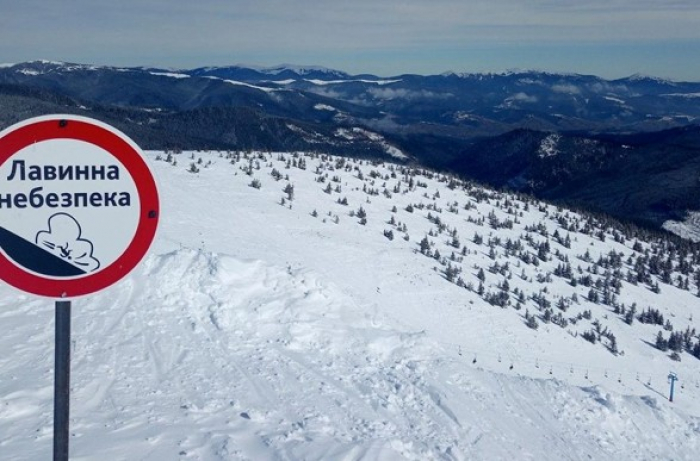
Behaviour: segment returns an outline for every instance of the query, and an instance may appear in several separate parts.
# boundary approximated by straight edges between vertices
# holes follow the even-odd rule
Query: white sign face
[[[50,116],[28,120],[0,132],[0,278],[25,291],[52,297],[76,296],[96,291],[115,282],[128,273],[141,259],[153,239],[158,219],[158,198],[154,180],[137,146],[122,133],[97,121],[75,116]]]
[[[37,143],[22,149],[0,168],[0,197],[27,197],[26,207],[16,203],[0,215],[0,227],[28,241],[32,242],[88,274],[107,267],[123,254],[135,234],[139,221],[138,194],[133,180],[123,165],[101,148],[83,141],[68,139],[54,139]],[[53,277],[58,274],[39,274]]]

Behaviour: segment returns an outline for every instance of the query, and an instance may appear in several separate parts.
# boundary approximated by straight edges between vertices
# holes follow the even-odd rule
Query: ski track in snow
[[[535,338],[515,316],[508,317],[474,297],[456,298],[454,288],[430,268],[414,268],[425,257],[409,250],[423,234],[412,229],[413,242],[401,243],[404,252],[388,251],[386,239],[369,240],[367,228],[347,223],[347,233],[331,222],[318,224],[329,207],[318,202],[320,218],[311,222],[310,210],[296,211],[312,190],[297,185],[294,211],[275,204],[284,182],[265,181],[262,192],[275,188],[266,208],[258,205],[244,175],[231,179],[234,167],[224,164],[203,173],[242,183],[236,188],[206,191],[204,179],[155,161],[163,196],[163,228],[151,255],[125,280],[99,294],[74,301],[72,363],[71,460],[152,460],[484,460],[695,459],[700,446],[700,421],[695,393],[678,389],[678,396],[694,404],[675,407],[665,400],[666,387],[655,372],[653,385],[645,385],[646,376],[630,379],[639,369],[625,369],[618,384],[607,351],[593,347],[551,324],[539,327],[549,333]],[[0,319],[4,330],[0,349],[0,460],[38,460],[50,457],[52,440],[53,302],[35,299],[0,286]],[[572,367],[570,353],[579,348],[587,361]],[[247,203],[244,213],[228,210],[229,203]],[[557,347],[577,340],[575,349]],[[353,186],[343,183],[349,197]]]

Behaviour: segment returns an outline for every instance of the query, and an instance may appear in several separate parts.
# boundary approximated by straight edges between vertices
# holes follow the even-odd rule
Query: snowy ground
[[[687,218],[683,221],[668,221],[664,223],[663,228],[691,241],[700,242],[700,213],[696,212],[689,212]]]
[[[562,327],[541,323],[537,332],[524,326],[523,311],[492,306],[475,293],[446,281],[439,262],[418,253],[418,242],[432,229],[425,209],[408,213],[405,206],[422,202],[439,205],[443,221],[456,228],[469,252],[461,264],[465,281],[477,284],[476,269],[492,263],[487,246],[471,243],[473,233],[518,239],[525,225],[543,222],[554,231],[553,206],[542,212],[533,206],[514,229],[493,230],[466,220],[503,212],[491,203],[478,202],[434,179],[416,177],[427,186],[388,197],[382,193],[391,166],[359,164],[364,180],[355,168],[328,170],[328,181],[317,183],[319,159],[306,158],[306,170],[284,167],[291,156],[266,155],[249,176],[220,152],[178,154],[176,167],[147,153],[158,178],[163,201],[161,229],[150,255],[127,279],[110,289],[73,302],[71,460],[323,460],[535,459],[548,460],[614,459],[619,460],[696,459],[700,443],[700,361],[686,353],[678,363],[650,345],[659,327],[636,323],[631,328],[606,307],[583,300],[588,288],[578,287],[581,304],[570,308],[569,315],[588,308],[616,333],[623,356],[576,337],[591,324]],[[4,285],[0,287],[0,323],[0,460],[40,460],[50,458],[52,438],[53,302],[22,295]],[[628,285],[620,296],[623,303],[658,307],[679,328],[695,326],[700,300],[693,293],[665,285],[657,296],[644,286]],[[538,290],[537,276],[557,266],[554,260],[534,268],[500,254],[495,260],[512,264],[511,289]],[[612,250],[630,252],[630,246],[575,233],[569,254],[572,261],[588,249],[595,258]],[[567,296],[575,289],[557,278],[543,285],[553,298]],[[672,370],[679,374],[675,404],[668,402],[667,374]],[[471,201],[475,208],[448,214],[449,203]],[[449,238],[443,234],[430,239],[447,256]],[[286,183],[294,184],[294,200],[280,204]],[[366,226],[348,214],[362,206],[367,213]],[[488,272],[485,285],[491,291],[501,279]],[[405,233],[388,224],[391,216],[408,227]],[[273,168],[290,179],[277,181],[269,174]],[[201,156],[198,174],[186,171]],[[381,193],[369,196],[362,191],[364,185]],[[324,193],[328,183],[342,192]],[[259,189],[248,186],[254,178],[262,183]],[[394,229],[393,241],[382,233]],[[350,205],[336,203],[345,196]]]

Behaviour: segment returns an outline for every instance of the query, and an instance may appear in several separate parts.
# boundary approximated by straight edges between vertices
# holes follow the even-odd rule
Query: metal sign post
[[[53,461],[68,461],[69,447],[70,381],[70,354],[71,332],[71,301],[56,301],[55,308],[55,360],[54,395],[54,442]]]

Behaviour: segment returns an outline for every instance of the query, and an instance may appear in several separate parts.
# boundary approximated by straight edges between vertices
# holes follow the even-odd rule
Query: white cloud
[[[534,103],[538,102],[538,98],[537,97],[533,95],[529,95],[523,92],[519,92],[508,98],[508,100],[527,103]]]
[[[388,100],[395,99],[446,99],[452,97],[452,95],[447,93],[437,93],[425,90],[416,91],[401,88],[397,89],[387,88],[371,88],[366,91],[375,98]]]
[[[624,94],[628,94],[630,91],[626,85],[622,84],[613,84],[605,82],[597,82],[589,86],[591,90],[597,93],[605,94],[609,93]]]
[[[556,84],[551,86],[551,90],[557,93],[570,94],[580,94],[581,92],[580,88],[575,85],[571,84]]]

